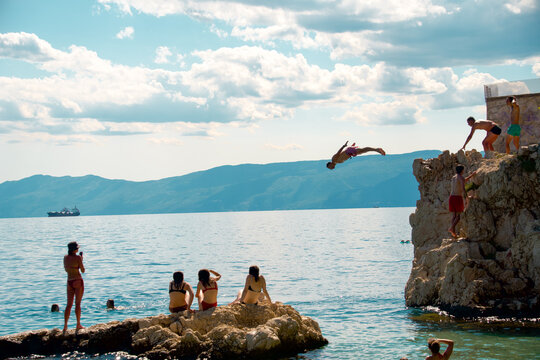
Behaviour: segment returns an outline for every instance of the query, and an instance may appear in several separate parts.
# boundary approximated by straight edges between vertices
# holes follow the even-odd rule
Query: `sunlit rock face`
[[[182,312],[169,315],[161,315],[140,319],[130,319],[95,325],[76,333],[72,329],[64,336],[59,329],[31,331],[8,336],[0,337],[0,358],[20,356],[57,354],[73,351],[89,353],[104,353],[122,351],[135,355],[152,359],[181,358],[206,358],[210,359],[276,357],[294,354],[319,347],[328,343],[322,334],[317,322],[310,318],[302,316],[290,305],[276,304],[256,305],[234,304],[196,313]]]
[[[407,306],[436,306],[456,314],[484,315],[497,314],[513,316],[539,316],[538,296],[540,292],[540,158],[537,144],[520,148],[518,154],[510,155],[495,153],[486,160],[476,151],[450,153],[446,151],[437,158],[426,160],[420,159],[414,160],[413,171],[418,182],[421,198],[417,203],[416,211],[410,216],[414,254],[413,266],[405,290],[405,297]],[[453,239],[448,232],[452,215],[448,210],[448,199],[451,189],[450,183],[458,163],[465,166],[464,176],[477,170],[477,175],[471,179],[479,188],[468,193],[471,197],[457,227],[459,238]]]

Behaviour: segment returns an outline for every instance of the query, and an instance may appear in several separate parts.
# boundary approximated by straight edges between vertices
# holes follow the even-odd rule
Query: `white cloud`
[[[210,28],[210,31],[215,34],[220,38],[227,38],[228,36],[228,32],[224,31],[225,30],[220,29],[214,24],[212,24]]]
[[[290,144],[282,145],[277,145],[269,143],[265,144],[265,147],[273,150],[284,151],[290,151],[299,150],[303,149],[303,146],[294,143]]]
[[[534,64],[532,68],[532,72],[537,76],[540,77],[540,62],[538,62]]]
[[[338,3],[338,8],[344,13],[350,13],[357,16],[366,15],[372,16],[376,22],[396,22],[425,17],[429,15],[437,15],[444,14],[448,12],[446,8],[440,5],[436,5],[428,0],[410,0],[406,1],[398,0],[389,0],[382,2],[367,1],[347,0],[343,0]]]
[[[505,65],[512,65],[516,64],[520,66],[531,66],[532,68],[531,70],[533,74],[539,77],[540,77],[540,56],[534,56],[519,60],[515,59],[509,60],[504,62]]]
[[[298,14],[338,14],[347,15],[351,14],[356,17],[370,17],[376,22],[383,22],[388,21],[395,22],[424,17],[430,15],[438,15],[447,13],[451,11],[443,6],[436,4],[429,0],[411,0],[406,2],[399,0],[390,0],[383,2],[349,0],[333,1],[322,1],[318,0],[306,1],[290,6],[281,2],[274,7],[271,3],[247,1],[225,1],[201,0],[197,1],[163,0],[144,1],[136,0],[98,0],[99,3],[105,6],[115,5],[122,11],[128,14],[132,14],[132,9],[159,17],[176,14],[185,14],[203,19],[218,19],[237,26],[244,26],[256,24],[283,23],[290,23]],[[520,2],[529,2],[533,0],[516,0]]]
[[[128,26],[116,34],[116,38],[121,39],[127,38],[132,39],[133,37],[134,32],[134,28],[130,26]]]
[[[132,10],[158,17],[179,14],[210,23],[210,31],[223,38],[227,35],[226,27],[230,28],[230,36],[249,42],[259,43],[265,46],[276,47],[285,41],[296,49],[307,49],[328,52],[333,60],[349,58],[397,64],[430,67],[440,65],[470,65],[472,60],[486,62],[486,58],[495,63],[512,58],[517,52],[529,57],[537,53],[528,38],[538,32],[537,9],[537,0],[508,0],[443,2],[430,0],[400,0],[378,1],[338,0],[334,1],[318,0],[307,0],[299,2],[255,2],[251,0],[233,0],[227,1],[201,0],[197,1],[165,0],[144,1],[138,0],[98,0],[102,6],[114,6],[124,13],[133,14]],[[503,21],[512,32],[497,26]],[[510,41],[514,42],[512,47],[504,46]],[[486,51],[476,51],[482,46]],[[467,36],[462,35],[467,28]]]
[[[473,69],[468,71],[460,78],[449,69],[447,69],[447,80],[443,81],[447,89],[445,92],[434,95],[432,99],[430,100],[431,104],[430,106],[435,109],[440,109],[467,106],[471,106],[484,103],[484,85],[494,83],[499,81],[498,79],[487,73],[480,73]]]
[[[347,121],[353,121],[364,126],[381,125],[400,125],[413,124],[417,122],[421,122],[425,120],[422,115],[422,111],[419,105],[412,99],[406,99],[402,100],[397,100],[389,102],[377,103],[367,103],[346,112],[340,120]]]
[[[165,145],[182,146],[183,142],[179,139],[175,138],[156,138],[152,137],[154,138],[149,138],[147,141],[152,144],[161,145]]]
[[[515,14],[520,14],[527,11],[533,10],[536,6],[536,0],[511,0],[503,5],[511,12]]]
[[[207,99],[203,97],[199,97],[185,96],[180,93],[180,92],[173,95],[172,98],[177,101],[182,102],[189,103],[193,103],[197,105],[198,106],[202,106],[206,104],[207,103]]]
[[[169,57],[172,56],[172,53],[168,47],[164,46],[161,46],[156,49],[156,56],[154,62],[158,64],[162,64],[169,63]]]
[[[196,127],[168,129],[184,136],[216,137],[220,134],[215,127],[204,128],[203,124],[254,124],[259,121],[294,117],[296,109],[311,110],[328,107],[344,109],[344,120],[353,120],[362,124],[409,124],[422,120],[422,109],[477,105],[483,103],[483,85],[497,82],[496,78],[472,69],[459,78],[451,68],[400,68],[380,62],[372,66],[337,64],[331,70],[312,64],[301,54],[287,56],[276,51],[254,46],[197,51],[191,54],[195,62],[185,69],[175,71],[120,65],[99,57],[97,53],[84,47],[72,45],[68,51],[57,50],[33,34],[19,33],[0,37],[4,42],[2,53],[31,63],[50,74],[37,78],[0,77],[0,120],[28,119],[35,122],[25,130],[30,132],[47,131],[51,133],[86,133],[94,135],[119,135],[161,133],[167,123],[192,123]],[[162,46],[157,52],[165,59],[174,58],[171,50]],[[25,41],[40,46],[32,46],[33,52],[19,45]]]
[[[306,1],[291,7],[281,4],[274,6],[269,3],[254,3],[250,1],[222,1],[202,0],[198,1],[162,0],[147,1],[131,0],[98,0],[104,6],[116,5],[124,13],[132,14],[132,9],[159,17],[168,15],[179,14],[210,21],[221,21],[233,27],[230,35],[252,42],[262,42],[272,45],[276,40],[290,42],[295,48],[320,49],[330,48],[333,58],[337,59],[347,56],[356,56],[390,46],[383,41],[375,41],[372,36],[382,32],[366,29],[359,31],[327,31],[318,28],[318,23],[333,21],[338,27],[341,19],[349,19],[350,24],[369,22],[375,24],[403,22],[416,19],[415,24],[421,19],[428,17],[434,17],[452,13],[452,9],[448,9],[438,4],[433,4],[431,0],[413,0],[405,2],[401,0],[391,0],[384,2],[360,2],[355,0],[327,1]],[[213,23],[209,29],[222,38],[228,35]]]
[[[37,35],[23,32],[19,33],[6,33],[0,34],[0,57],[16,59],[32,62],[38,62],[47,61],[55,58],[61,54],[61,52],[52,48],[52,46],[47,42],[37,37]]]

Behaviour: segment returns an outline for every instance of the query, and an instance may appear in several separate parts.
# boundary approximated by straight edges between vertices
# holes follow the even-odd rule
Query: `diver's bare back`
[[[474,124],[474,128],[477,129],[488,131],[490,131],[493,127],[494,126],[498,125],[492,121],[488,120],[477,120]]]

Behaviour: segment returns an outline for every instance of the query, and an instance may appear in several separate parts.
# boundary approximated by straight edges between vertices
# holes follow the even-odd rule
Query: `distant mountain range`
[[[333,172],[325,168],[327,160],[274,163],[262,165],[248,164],[233,166],[224,166],[180,176],[151,181],[138,182],[122,180],[111,180],[91,175],[81,177],[36,175],[16,181],[6,181],[0,185],[0,218],[47,216],[47,212],[77,205],[82,215],[144,214],[163,213],[241,211],[309,209],[383,207],[414,206],[419,197],[418,185],[412,173],[412,161],[417,158],[431,158],[439,155],[440,151],[429,150],[397,155],[366,155],[357,157],[337,166]]]

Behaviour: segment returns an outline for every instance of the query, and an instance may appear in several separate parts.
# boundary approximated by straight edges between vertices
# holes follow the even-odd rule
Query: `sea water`
[[[413,255],[413,245],[400,242],[411,238],[408,218],[415,208],[379,208],[371,209],[247,212],[47,218],[0,219],[0,336],[32,329],[63,327],[63,313],[50,313],[52,303],[65,307],[66,278],[62,263],[68,241],[77,241],[84,253],[85,275],[85,290],[82,306],[82,323],[86,326],[110,321],[168,313],[168,285],[174,271],[183,270],[188,282],[196,288],[198,269],[212,268],[220,273],[218,304],[223,305],[231,302],[242,287],[250,265],[257,264],[265,277],[272,300],[290,304],[302,314],[314,318],[329,341],[327,346],[301,355],[308,359],[398,359],[405,355],[410,359],[424,359],[427,354],[426,341],[429,337],[451,338],[456,342],[453,359],[540,359],[540,330],[523,327],[449,321],[431,316],[422,310],[406,308],[404,301],[404,288],[410,272]],[[115,299],[116,310],[106,310],[106,300]],[[76,325],[73,310],[69,326]]]

